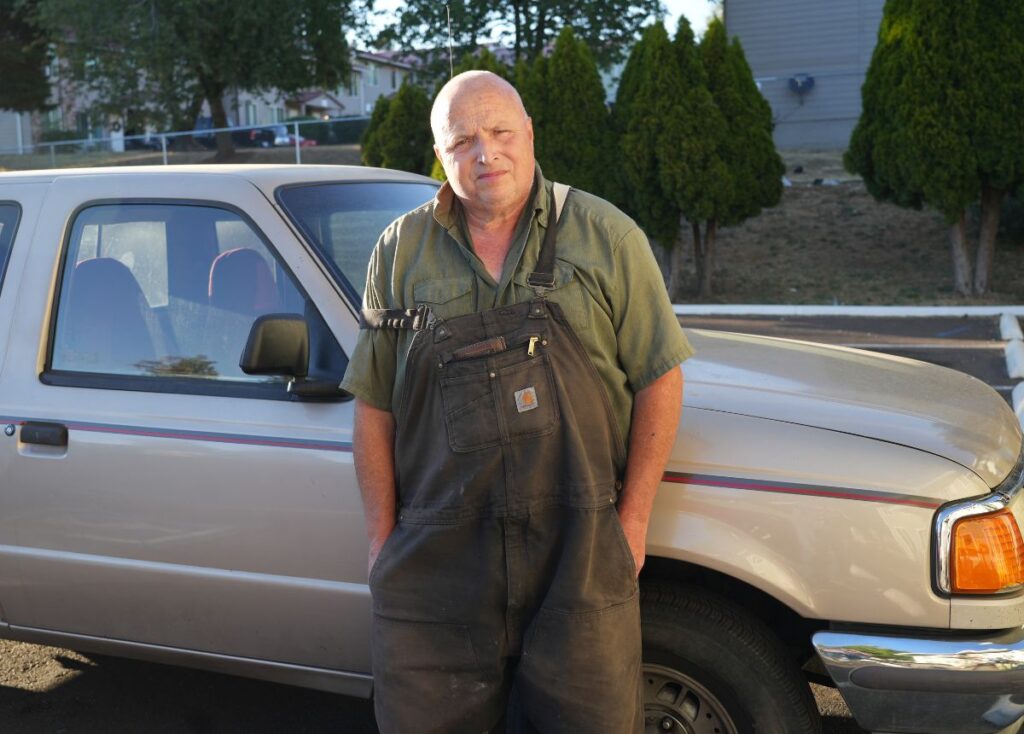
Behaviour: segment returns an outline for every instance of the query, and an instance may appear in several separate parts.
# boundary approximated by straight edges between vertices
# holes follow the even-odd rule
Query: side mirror
[[[294,378],[303,378],[308,374],[309,362],[309,331],[307,323],[303,317],[295,314],[267,314],[257,318],[252,325],[239,365],[244,373],[252,375],[269,374],[290,376]]]

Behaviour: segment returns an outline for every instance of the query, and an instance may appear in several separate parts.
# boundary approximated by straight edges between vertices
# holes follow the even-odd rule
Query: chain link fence
[[[113,134],[108,137],[95,137],[37,142],[17,149],[0,149],[0,169],[32,169],[133,164],[161,164],[166,165],[208,162],[215,151],[217,133],[228,134],[237,153],[250,149],[269,149],[294,151],[294,155],[272,157],[274,162],[292,162],[302,164],[304,155],[311,147],[356,145],[369,122],[369,116],[318,120],[292,120],[269,124],[197,129],[180,132],[155,132],[144,135]]]

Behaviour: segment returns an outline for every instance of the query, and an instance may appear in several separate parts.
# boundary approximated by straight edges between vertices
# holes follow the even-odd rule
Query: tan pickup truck
[[[370,696],[365,534],[351,455],[352,402],[337,387],[354,343],[366,263],[378,233],[392,218],[432,197],[437,183],[418,176],[367,168],[223,166],[60,171],[0,175],[0,637],[211,669],[356,695]],[[1024,715],[1024,563],[1021,430],[1008,405],[980,382],[944,368],[861,351],[734,334],[692,331],[698,356],[686,363],[686,407],[651,525],[643,575],[646,719],[650,732],[814,732],[821,728],[807,681],[837,685],[861,727],[875,732],[1016,732]],[[551,299],[579,297],[580,282],[570,278]]]

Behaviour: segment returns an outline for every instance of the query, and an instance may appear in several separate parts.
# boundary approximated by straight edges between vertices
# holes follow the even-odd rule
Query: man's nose
[[[486,163],[493,159],[494,145],[492,141],[481,138],[477,144],[477,160],[482,163]]]

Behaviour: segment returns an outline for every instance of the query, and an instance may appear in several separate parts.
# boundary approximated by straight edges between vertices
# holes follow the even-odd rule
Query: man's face
[[[501,214],[524,205],[532,186],[535,166],[532,124],[514,95],[508,91],[491,85],[473,85],[458,91],[451,100],[446,115],[442,117],[434,147],[455,194],[470,207],[486,214]]]

